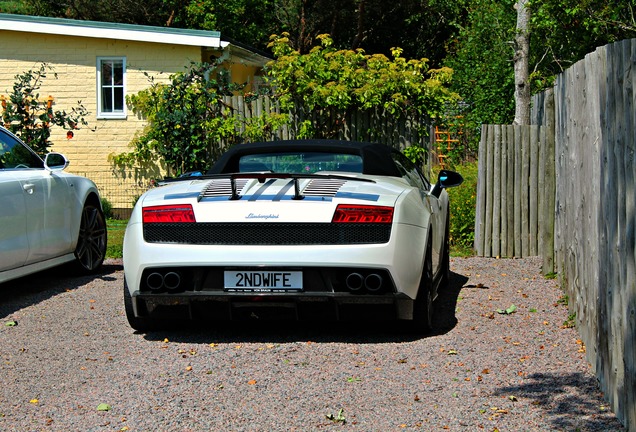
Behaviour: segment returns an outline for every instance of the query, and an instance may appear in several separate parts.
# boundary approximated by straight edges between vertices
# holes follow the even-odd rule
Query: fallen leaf
[[[105,403],[102,403],[97,406],[97,411],[109,411],[112,409],[111,406]]]
[[[32,399],[29,402],[32,404],[38,404],[39,402],[40,401],[36,398]]]
[[[248,385],[254,385],[258,382],[255,380],[250,380],[249,382],[248,380]]]
[[[5,323],[5,326],[10,327],[18,326],[17,325],[17,321],[9,321]]]
[[[186,367],[186,371],[192,371],[193,367],[192,369],[192,365],[191,367],[190,365]]]
[[[518,401],[517,397],[513,396],[515,395],[511,395],[507,398],[510,400],[514,402],[517,402]]]

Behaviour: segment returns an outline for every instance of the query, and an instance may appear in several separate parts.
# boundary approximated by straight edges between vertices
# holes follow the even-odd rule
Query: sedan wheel
[[[105,220],[103,213],[100,208],[92,204],[86,203],[82,211],[78,241],[75,253],[76,261],[81,270],[88,272],[92,272],[98,269],[102,264],[105,258],[107,242],[107,232]]]

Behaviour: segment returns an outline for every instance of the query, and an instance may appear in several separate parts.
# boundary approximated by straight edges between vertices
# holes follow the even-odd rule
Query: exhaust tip
[[[181,278],[178,272],[168,272],[164,277],[164,285],[166,289],[171,290],[175,290],[179,288],[181,282]]]
[[[368,291],[372,292],[376,292],[380,290],[382,286],[383,280],[381,276],[377,274],[370,274],[365,278],[364,283],[365,287]]]
[[[358,291],[362,288],[364,283],[364,279],[362,275],[358,273],[350,273],[346,278],[345,282],[348,289],[353,292]]]
[[[159,290],[163,287],[164,283],[164,279],[163,275],[157,272],[153,272],[147,276],[146,281],[147,286],[152,290]]]

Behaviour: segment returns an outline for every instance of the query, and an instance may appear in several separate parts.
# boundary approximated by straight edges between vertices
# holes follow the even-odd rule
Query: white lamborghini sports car
[[[414,329],[424,331],[431,328],[434,301],[449,272],[449,208],[446,188],[461,185],[462,176],[452,171],[441,171],[434,185],[400,152],[381,144],[342,141],[298,140],[237,145],[224,154],[208,172],[196,177],[175,178],[147,192],[137,202],[126,230],[123,253],[125,278],[124,301],[128,321],[135,330],[148,331],[186,320],[321,320],[388,319],[410,321]]]

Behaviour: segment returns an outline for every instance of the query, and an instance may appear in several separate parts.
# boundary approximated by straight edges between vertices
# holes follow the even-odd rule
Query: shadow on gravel
[[[225,322],[211,323],[196,323],[177,329],[148,332],[143,337],[151,341],[161,341],[168,337],[169,341],[188,343],[283,343],[312,341],[318,343],[328,343],[333,342],[366,344],[410,342],[424,338],[445,334],[452,330],[458,322],[455,316],[458,295],[468,278],[460,274],[452,273],[448,285],[439,295],[435,303],[434,330],[428,334],[414,332],[398,323],[388,321],[318,322],[272,321]]]
[[[612,431],[617,432],[625,430],[609,410],[609,406],[598,406],[598,386],[595,378],[581,373],[558,374],[546,373],[536,373],[527,377],[523,385],[504,387],[494,392],[495,396],[502,396],[532,399],[532,404],[543,409],[546,413],[545,420],[553,430],[572,431],[584,430],[589,431]],[[590,416],[590,412],[599,414]]]
[[[0,319],[4,318],[22,308],[41,302],[58,294],[84,285],[96,279],[101,279],[105,281],[111,281],[117,279],[111,275],[122,269],[121,265],[105,263],[98,273],[90,275],[80,275],[71,265],[64,265],[46,270],[6,282],[0,284]]]

